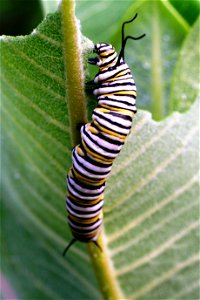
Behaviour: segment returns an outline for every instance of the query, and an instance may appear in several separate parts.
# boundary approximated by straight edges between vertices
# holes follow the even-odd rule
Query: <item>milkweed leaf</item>
[[[31,35],[23,37],[1,37],[2,71],[1,75],[2,85],[2,204],[2,272],[7,276],[19,299],[102,299],[85,245],[80,243],[75,244],[68,254],[67,258],[62,258],[62,251],[72,236],[66,223],[65,200],[66,189],[65,178],[71,163],[71,146],[69,122],[64,89],[65,84],[60,14],[57,12],[49,15]],[[104,225],[109,252],[109,256],[117,282],[127,299],[197,299],[199,294],[198,275],[198,191],[198,100],[183,114],[176,112],[161,122],[153,121],[150,113],[140,109],[134,120],[132,132],[114,166],[108,182],[105,196]],[[139,85],[138,106],[143,93],[147,94],[148,88],[143,89],[140,83],[147,57],[134,49],[134,61],[140,62],[141,66],[135,70],[132,66],[132,53],[128,49],[126,56],[136,77]],[[143,19],[142,29],[147,26],[150,16]],[[124,1],[126,7],[122,10],[125,18],[129,4]],[[140,12],[144,4],[135,1],[133,6],[137,4]],[[180,37],[180,44],[187,32]],[[191,64],[196,64],[192,57]],[[168,17],[173,18],[168,11]],[[101,6],[101,2],[96,3]]]

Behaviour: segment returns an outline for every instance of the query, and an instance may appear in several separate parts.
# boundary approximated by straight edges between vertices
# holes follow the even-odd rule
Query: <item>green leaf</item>
[[[139,13],[137,19],[126,27],[126,34],[138,36],[144,33],[147,35],[142,40],[136,41],[128,41],[125,52],[125,57],[129,65],[134,72],[134,77],[136,82],[139,97],[138,104],[140,108],[152,111],[154,119],[159,120],[168,115],[170,111],[169,106],[169,96],[171,88],[171,81],[175,66],[184,40],[190,27],[187,23],[178,13],[168,1],[134,1],[118,1],[116,6],[112,1],[95,1],[77,1],[77,14],[82,22],[82,32],[95,42],[111,42],[119,52],[121,45],[121,25],[123,21],[131,19],[136,12]],[[114,10],[114,14],[109,13]]]
[[[197,162],[198,140],[198,127],[197,123],[198,113],[198,102],[192,108],[190,112],[184,115],[176,114],[159,124],[152,121],[148,113],[141,113],[137,118],[131,135],[112,171],[112,175],[109,181],[105,197],[109,200],[106,207],[105,225],[108,236],[108,242],[120,282],[125,289],[130,299],[171,299],[179,299],[174,296],[183,289],[189,279],[189,272],[194,275],[195,269],[185,268],[179,274],[179,266],[198,253],[198,243],[194,236],[198,234],[198,214],[196,210],[198,206],[198,166]],[[195,299],[191,291],[190,299]],[[197,260],[198,254],[193,263]],[[174,280],[173,286],[170,284]]]
[[[170,98],[170,104],[171,112],[175,110],[186,111],[195,100],[199,92],[199,62],[198,64],[200,58],[199,53],[199,33],[200,19],[198,19],[191,30],[186,39],[180,53],[179,57],[173,77],[173,81]]]
[[[170,0],[170,1],[172,4],[187,21],[189,24],[193,25],[197,18],[198,18],[200,11],[199,0],[182,1],[176,0]]]
[[[69,119],[65,97],[65,82],[60,13],[49,14],[42,24],[29,36],[16,38],[2,37],[1,41],[2,69],[2,153],[2,227],[2,271],[8,279],[19,299],[102,299],[85,245],[77,242],[65,259],[61,255],[62,251],[71,238],[71,234],[66,223],[65,198],[66,189],[65,178],[71,164],[71,146]],[[121,154],[114,164],[111,176],[108,181],[105,197],[104,221],[109,261],[113,266],[113,274],[126,299],[198,299],[198,283],[198,163],[197,159],[198,149],[198,102],[196,102],[187,113],[182,114],[176,113],[159,123],[152,121],[150,113],[139,110],[133,123],[133,130]],[[143,67],[148,59],[146,49],[149,42],[146,38],[145,45],[139,51],[134,49],[134,60],[142,64],[137,70],[131,67],[138,79],[138,84],[144,73]],[[152,19],[147,13],[148,3],[139,2],[146,12],[141,29],[133,28],[137,34],[142,34]],[[126,55],[127,61],[132,61],[132,53],[127,50]],[[142,95],[140,90],[138,98],[138,107]],[[174,16],[168,12],[168,16],[173,20]],[[141,27],[139,17],[137,23]],[[101,6],[103,2],[95,3]],[[164,6],[158,9],[165,10]]]
[[[57,10],[59,2],[58,0],[54,0],[48,1],[44,0],[40,0],[41,5],[45,16],[46,15],[49,13],[51,13]]]

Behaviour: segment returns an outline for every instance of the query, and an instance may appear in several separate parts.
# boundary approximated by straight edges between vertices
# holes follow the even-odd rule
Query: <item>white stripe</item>
[[[113,93],[121,91],[135,91],[134,86],[128,86],[130,85],[123,86],[119,86],[121,85],[117,86],[113,87],[114,86],[108,87],[110,86],[106,87],[101,87],[97,89],[94,90],[93,93],[95,96],[109,93]]]
[[[74,167],[76,168],[76,169],[83,177],[86,176],[92,179],[103,179],[105,178],[105,174],[100,174],[102,175],[96,174],[94,174],[89,172],[80,166],[78,162],[75,160],[73,160]]]
[[[80,166],[80,162],[81,163],[87,168],[90,170],[90,169],[96,172],[101,172],[105,173],[105,172],[109,173],[111,171],[112,165],[106,168],[102,168],[94,165],[85,161],[82,157],[77,154],[77,158],[75,160],[73,157],[73,163],[77,171],[84,176],[85,175],[92,178],[96,179],[101,179],[105,178],[105,174],[95,174],[91,173]]]
[[[94,82],[97,83],[98,83],[98,81],[106,80],[107,79],[111,77],[115,77],[116,74],[120,71],[122,71],[126,69],[130,69],[129,68],[127,64],[122,64],[124,65],[117,66],[114,70],[108,71],[104,73],[99,74],[95,77]]]
[[[71,209],[70,209],[68,205],[66,205],[66,206],[68,213],[72,215],[73,216],[78,217],[76,218],[87,219],[92,218],[98,216],[101,212],[101,210],[98,211],[94,213],[95,212],[93,212],[86,214],[81,213],[79,214],[75,212]]]
[[[124,75],[120,77],[119,78],[119,79],[116,78],[116,82],[115,81],[115,80],[111,81],[107,81],[107,82],[100,84],[103,86],[112,85],[116,83],[118,84],[120,85],[125,83],[125,84],[129,85],[127,84],[133,84],[134,89],[135,87],[135,83],[132,77],[133,76],[128,75]]]
[[[101,194],[101,193],[97,195],[92,195],[88,194],[87,196],[84,196],[80,194],[73,189],[73,185],[72,187],[68,182],[68,186],[67,186],[69,193],[70,193],[76,197],[82,200],[88,201],[93,200],[94,200],[98,199]]]
[[[107,149],[113,151],[120,151],[123,145],[122,144],[120,145],[116,145],[109,142],[105,140],[104,140],[91,132],[90,131],[88,128],[87,124],[85,128],[85,129],[89,136],[93,139],[96,144],[106,148]],[[84,133],[81,134],[82,138],[84,138]],[[109,137],[110,139],[110,136]],[[87,140],[87,137],[86,138]]]
[[[103,112],[98,108],[97,108],[93,111],[95,112],[99,115],[106,118],[109,121],[118,123],[120,128],[121,128],[120,125],[122,124],[128,128],[132,125],[132,119],[130,120],[126,120],[122,117],[125,115],[121,114],[121,116],[118,116],[112,115],[112,110],[110,114],[110,112],[108,109],[107,112]],[[119,112],[118,114],[120,114]]]
[[[94,142],[87,137],[83,132],[81,136],[86,145],[88,145],[88,147],[89,147],[95,152],[100,155],[110,157],[108,158],[113,158],[113,159],[119,154],[117,153],[111,153],[108,148],[108,151],[103,149],[97,144],[96,145],[96,141]],[[102,145],[103,141],[103,140],[99,139],[101,142]],[[122,145],[120,146],[118,152],[122,147]],[[91,134],[91,136],[95,136],[93,135]],[[104,177],[105,179],[105,174]]]
[[[104,150],[97,145],[93,142],[94,141],[89,140],[83,133],[82,138],[88,147],[89,147],[95,152],[100,155],[104,156],[108,156],[107,157],[112,159],[113,157],[113,159],[119,154],[117,153],[111,153]],[[105,175],[102,177],[105,178]]]
[[[103,106],[104,105],[111,107],[114,107],[124,109],[135,112],[137,111],[137,109],[135,105],[130,105],[132,106],[123,103],[121,102],[117,103],[119,102],[115,102],[111,100],[110,101],[106,100],[102,101],[98,101],[99,104]]]
[[[107,128],[120,134],[126,135],[127,136],[129,134],[130,130],[130,128],[122,128],[119,126],[111,124],[110,122],[105,120],[98,116],[94,115],[93,114],[92,119],[96,121],[99,125],[107,127]],[[118,119],[118,123],[121,124],[120,123],[126,126],[126,127],[130,126],[131,127],[132,122],[123,120],[119,118]],[[117,119],[116,121],[112,115],[111,118],[114,122],[117,122]],[[116,116],[115,118],[117,118]]]
[[[136,105],[136,99],[130,96],[124,95],[109,95],[108,97],[116,101],[123,102],[127,102],[134,105],[135,103]],[[99,97],[98,95],[98,100],[103,100],[107,101],[106,100],[104,95],[100,95]]]
[[[67,181],[68,179],[68,185],[69,185],[77,189],[79,192],[91,194],[103,193],[104,189],[105,189],[105,185],[104,185],[99,188],[98,189],[98,185],[97,188],[95,190],[87,189],[88,188],[83,188],[74,181],[74,179],[69,176],[68,175]]]
[[[73,204],[73,203],[68,197],[66,200],[67,205],[69,202],[69,204],[74,210],[78,210],[83,212],[87,211],[88,212],[92,212],[102,209],[103,205],[104,205],[104,201],[103,200],[96,204],[92,206],[89,206],[81,207],[77,205]]]

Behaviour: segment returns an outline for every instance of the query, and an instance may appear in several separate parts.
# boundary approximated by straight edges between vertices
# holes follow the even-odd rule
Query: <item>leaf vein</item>
[[[3,78],[2,77],[2,81],[7,84],[12,91],[31,108],[33,109],[43,117],[47,122],[52,124],[59,128],[63,131],[65,132],[69,132],[69,128],[64,125],[60,122],[55,119],[46,112],[41,109],[27,97],[24,95],[7,80],[9,79]]]
[[[46,41],[50,44],[58,48],[62,49],[62,43],[57,41],[54,39],[47,36],[43,33],[40,32],[40,31],[36,31],[32,34],[36,35],[42,40]]]
[[[154,259],[155,259],[166,251],[170,248],[177,242],[186,236],[193,230],[199,227],[199,221],[197,220],[186,227],[184,228],[165,242],[157,247],[157,248],[146,255],[138,259],[132,263],[129,262],[129,265],[123,267],[117,271],[116,272],[116,276],[121,276],[127,273],[131,272],[145,264],[149,263],[150,262]]]
[[[130,294],[129,299],[136,300],[142,296],[149,293],[151,291],[165,282],[174,276],[181,271],[188,267],[189,267],[199,261],[199,253],[197,254],[192,256],[188,258],[188,259],[177,264],[172,268],[162,274],[158,277],[157,277],[153,280],[131,295]]]
[[[65,80],[59,76],[53,73],[46,68],[45,68],[41,65],[36,62],[33,58],[31,58],[22,51],[13,46],[12,43],[7,43],[7,46],[11,48],[12,48],[13,51],[20,56],[22,56],[20,57],[31,64],[34,68],[38,70],[43,74],[47,76],[57,82],[63,87],[65,86]]]
[[[171,223],[175,219],[176,219],[182,215],[186,212],[189,212],[193,208],[199,205],[199,204],[198,200],[197,202],[190,202],[189,205],[184,206],[170,215],[168,215],[158,223],[157,223],[149,229],[144,232],[140,234],[135,238],[126,243],[124,243],[120,246],[116,247],[112,250],[111,251],[111,257],[112,257],[122,252],[123,252],[134,245],[138,244],[138,243],[146,240],[150,235],[154,233],[154,234],[158,231],[159,231],[166,225]]]
[[[158,203],[153,207],[152,207],[148,210],[129,223],[121,229],[121,230],[114,233],[108,237],[108,243],[110,243],[117,239],[118,239],[122,236],[127,232],[133,228],[137,226],[155,213],[160,210],[174,200],[179,197],[186,191],[192,187],[197,181],[198,183],[198,174],[197,174],[193,176],[190,181],[186,182],[183,186],[179,187],[174,193],[175,194],[170,195],[162,200],[162,201]]]
[[[176,159],[184,152],[185,148],[188,143],[194,136],[198,131],[198,126],[194,126],[189,132],[188,134],[182,142],[182,145],[175,150],[172,154],[167,157],[167,159],[162,162],[150,173],[145,177],[135,186],[131,186],[131,187],[127,192],[122,195],[124,196],[119,198],[114,204],[109,207],[109,210],[111,210],[122,205],[125,202],[131,197],[132,197],[143,188],[152,181],[161,173]],[[110,221],[107,217],[106,222]]]

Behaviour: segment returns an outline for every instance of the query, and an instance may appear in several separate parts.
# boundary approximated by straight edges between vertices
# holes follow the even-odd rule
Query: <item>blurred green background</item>
[[[10,35],[14,36],[19,35],[24,35],[28,34],[42,21],[43,17],[43,11],[41,1],[37,0],[31,0],[27,1],[25,0],[1,0],[0,7],[0,35]],[[174,7],[183,17],[191,26],[194,23],[199,14],[200,9],[199,0],[188,0],[184,1],[176,0],[170,0]],[[81,5],[81,1],[77,1],[77,6]],[[77,7],[77,11],[81,8]]]

